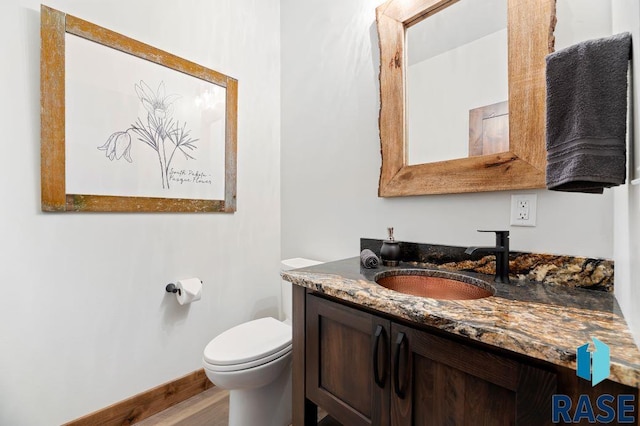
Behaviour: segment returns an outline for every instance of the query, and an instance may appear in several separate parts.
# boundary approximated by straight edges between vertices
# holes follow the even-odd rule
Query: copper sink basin
[[[495,290],[490,284],[483,280],[465,275],[453,273],[447,271],[415,269],[399,269],[381,272],[374,277],[376,283],[391,290],[406,294],[442,300],[461,300],[478,299],[495,295]]]

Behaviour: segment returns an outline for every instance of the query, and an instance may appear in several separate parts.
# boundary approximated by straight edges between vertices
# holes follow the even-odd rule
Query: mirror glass
[[[406,164],[411,165],[449,160],[509,151],[508,95],[507,0],[462,0],[434,13],[406,30],[406,134],[405,140]]]

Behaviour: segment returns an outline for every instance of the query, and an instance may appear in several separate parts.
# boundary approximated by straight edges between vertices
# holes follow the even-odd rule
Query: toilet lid
[[[264,358],[284,349],[292,343],[292,333],[291,326],[273,318],[269,317],[247,322],[234,327],[224,332],[212,340],[205,348],[203,357],[207,363],[217,365],[231,365],[245,363]]]

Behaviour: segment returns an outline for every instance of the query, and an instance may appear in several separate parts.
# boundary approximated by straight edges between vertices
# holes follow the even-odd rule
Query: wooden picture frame
[[[106,212],[234,212],[236,207],[237,135],[237,105],[238,83],[235,79],[89,22],[43,5],[41,12],[41,210],[48,212],[81,211]],[[67,173],[67,154],[73,145],[69,133],[74,123],[68,117],[70,105],[66,76],[69,65],[69,47],[74,43],[84,43],[104,53],[106,58],[120,57],[127,61],[138,61],[141,67],[153,67],[187,85],[198,85],[217,94],[219,101],[216,105],[218,113],[215,124],[197,122],[192,126],[206,134],[202,141],[191,134],[186,121],[168,114],[174,112],[172,104],[183,95],[165,95],[164,81],[148,83],[140,79],[126,87],[131,92],[121,97],[135,101],[138,117],[132,116],[130,128],[124,130],[125,123],[107,123],[113,131],[95,136],[91,146],[91,161],[101,161],[113,168],[132,162],[130,150],[134,142],[141,141],[155,150],[158,162],[156,171],[147,173],[142,169],[136,173],[146,181],[162,182],[162,189],[152,190],[168,196],[135,195],[141,183],[125,181],[122,193],[114,194],[92,193],[70,193],[67,188],[83,184],[70,182]],[[174,169],[170,164],[194,164],[190,161],[216,171],[213,178],[198,170]],[[212,127],[220,129],[216,135],[216,149],[204,146]],[[182,196],[181,194],[204,193],[207,184],[212,185],[213,180],[216,186],[207,197]],[[146,156],[140,155],[135,165],[150,167],[142,162],[152,152],[145,148],[135,148]],[[185,101],[179,112],[194,110],[193,102]],[[94,178],[89,171],[86,176],[100,186],[105,178]],[[208,156],[198,159],[193,152],[206,152]],[[198,104],[202,118],[209,111]],[[107,121],[113,110],[106,109],[103,115]],[[83,128],[93,128],[91,123],[82,123]],[[94,155],[100,156],[100,160],[92,160]]]
[[[454,3],[459,0],[389,0],[376,8],[376,20],[379,37],[380,55],[380,108],[379,123],[382,160],[378,193],[379,197],[393,197],[414,195],[460,193],[520,189],[545,188],[546,166],[545,127],[545,56],[553,51],[555,22],[555,0],[507,0],[509,115],[509,148],[507,152],[437,162],[412,165],[407,164],[405,144],[406,125],[405,102],[405,53],[405,29]]]

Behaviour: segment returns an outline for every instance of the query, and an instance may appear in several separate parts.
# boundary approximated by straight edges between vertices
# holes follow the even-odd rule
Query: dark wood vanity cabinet
[[[392,323],[391,396],[390,425],[542,425],[551,424],[551,396],[556,390],[556,377],[554,373],[498,355],[403,325]]]
[[[304,388],[307,407],[319,405],[338,421],[348,426],[369,425],[543,425],[551,423],[551,395],[556,391],[556,374],[509,358],[415,328],[308,293],[306,299],[304,336],[305,344]],[[307,413],[305,421],[294,409],[294,424],[316,424],[315,416]],[[294,396],[301,381],[300,364],[294,360]]]
[[[390,321],[308,294],[306,316],[306,391],[307,397],[325,409],[344,425],[387,425],[390,405],[389,368],[389,353]],[[374,356],[378,362],[374,372]]]

